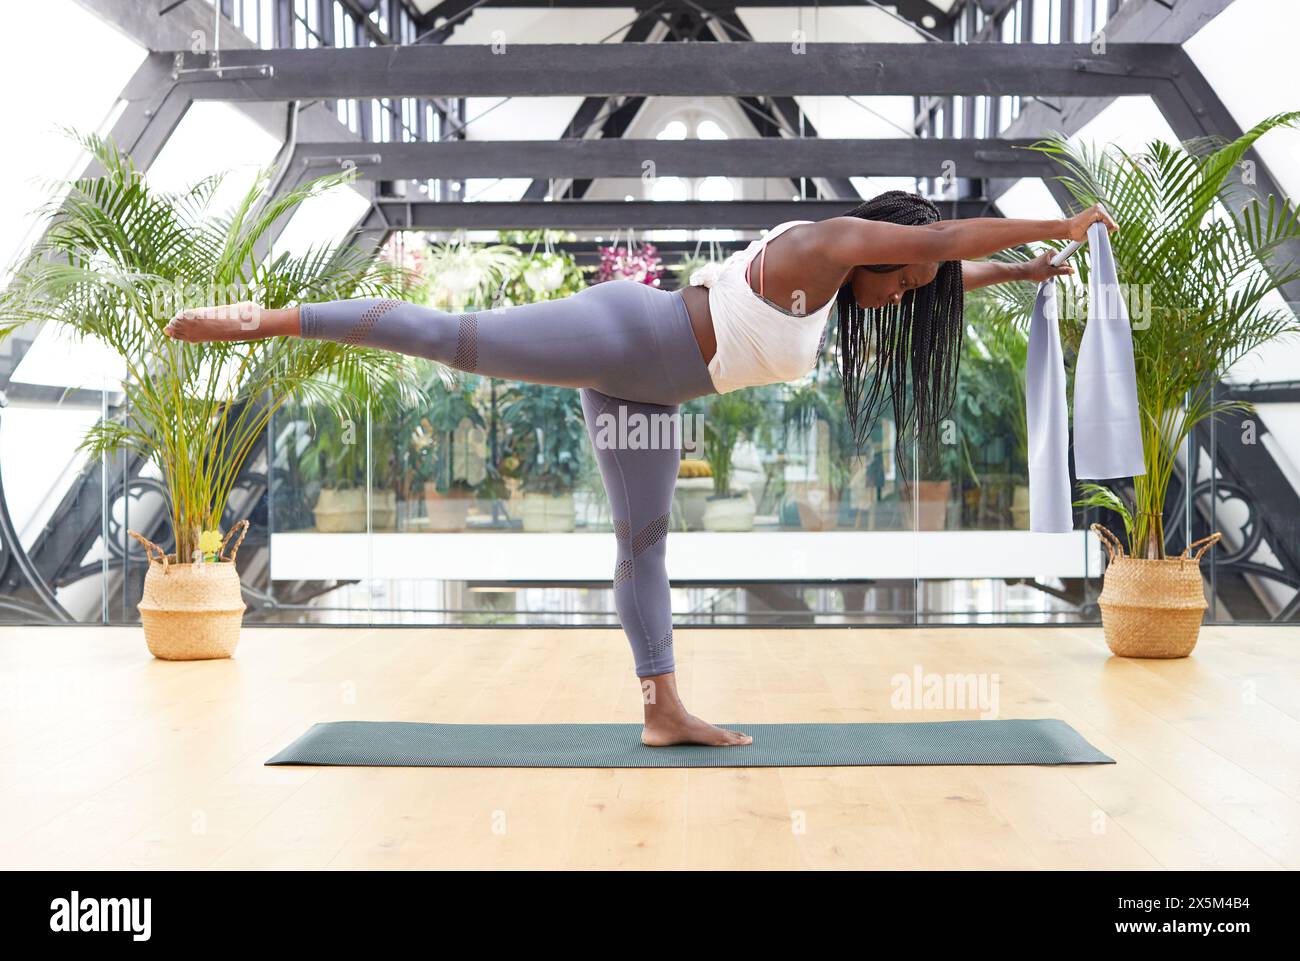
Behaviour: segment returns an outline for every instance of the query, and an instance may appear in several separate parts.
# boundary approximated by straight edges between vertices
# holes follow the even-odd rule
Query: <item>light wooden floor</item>
[[[997,675],[1001,717],[1062,717],[1119,764],[1106,766],[616,770],[268,768],[262,762],[316,721],[353,718],[477,722],[635,721],[640,699],[622,636],[612,631],[467,631],[336,629],[246,630],[235,660],[170,664],[149,658],[138,629],[0,627],[0,868],[675,868],[1300,868],[1300,628],[1207,628],[1190,660],[1143,662],[1112,659],[1095,629],[919,629],[828,631],[678,631],[679,670],[686,703],[710,720],[751,722],[937,720],[977,716],[974,710],[893,710],[890,679],[916,671]]]

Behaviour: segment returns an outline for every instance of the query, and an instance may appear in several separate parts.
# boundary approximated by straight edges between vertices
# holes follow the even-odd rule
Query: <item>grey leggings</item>
[[[670,592],[665,560],[672,499],[680,457],[679,404],[715,391],[681,295],[624,279],[598,284],[561,300],[452,314],[395,300],[362,299],[303,305],[300,310],[302,336],[384,349],[427,358],[464,371],[492,377],[580,389],[585,420],[610,504],[617,547],[613,584],[616,610],[633,650],[637,675],[643,678],[675,670]]]

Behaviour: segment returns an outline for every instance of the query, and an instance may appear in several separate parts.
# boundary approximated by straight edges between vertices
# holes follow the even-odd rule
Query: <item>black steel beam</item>
[[[649,172],[656,176],[701,177],[705,176],[756,177],[942,176],[950,168],[964,177],[1047,176],[1055,172],[1052,162],[1038,151],[1024,149],[1034,141],[897,139],[836,139],[767,137],[726,140],[668,140],[582,139],[551,141],[448,141],[433,143],[298,143],[291,169],[327,171],[349,163],[374,180],[531,177],[641,178]]]
[[[1167,0],[1126,0],[1105,25],[1105,35],[1109,43],[1166,43],[1179,46],[1187,41],[1231,4],[1234,0],[1180,0],[1175,4]],[[1037,137],[1052,131],[1061,131],[1068,135],[1078,131],[1113,102],[1113,97],[1076,97],[1056,102],[1037,101],[1024,104],[1021,113],[1001,134],[1008,137]],[[988,195],[996,199],[1015,181],[993,181],[988,186]]]
[[[1178,137],[1184,141],[1209,136],[1217,136],[1229,141],[1239,138],[1244,132],[1189,55],[1180,47],[1174,59],[1175,81],[1152,94],[1155,102]],[[1231,190],[1264,202],[1270,194],[1280,200],[1287,196],[1256,149],[1251,148],[1243,157],[1253,165],[1253,178],[1244,178],[1245,164],[1237,164],[1229,178]],[[1288,265],[1300,264],[1300,241],[1292,240],[1269,252],[1266,266],[1284,271]],[[1300,280],[1281,285],[1280,290],[1294,312],[1300,314]]]
[[[1228,383],[1221,384],[1216,392],[1216,400],[1243,400],[1257,404],[1280,403],[1300,403],[1300,381],[1278,381],[1274,382]]]
[[[590,44],[434,45],[283,50],[222,50],[218,74],[206,53],[152,54],[176,59],[177,75],[193,98],[235,102],[396,97],[629,95],[634,96],[858,95],[1046,95],[1080,97],[1149,94],[1169,82],[1178,45],[1111,43],[1102,54],[1085,44],[966,44],[924,51],[909,43],[819,43],[800,48],[784,43],[624,43]]]
[[[1256,541],[1266,544],[1281,580],[1294,579],[1300,572],[1300,500],[1294,487],[1263,441],[1268,429],[1256,414],[1230,410],[1218,419],[1211,430],[1204,424],[1197,428],[1198,439],[1211,452],[1222,482],[1249,494],[1251,520],[1259,529],[1255,531]],[[1251,421],[1256,442],[1249,444],[1239,442],[1247,431],[1246,421]],[[1287,619],[1294,616],[1294,599],[1281,614]],[[1252,557],[1244,557],[1240,566],[1247,569]],[[1208,521],[1217,525],[1218,518],[1212,514]],[[1231,570],[1234,565],[1222,565],[1216,561],[1216,565]],[[1233,387],[1228,387],[1226,393],[1232,394]]]
[[[788,220],[817,221],[846,214],[853,201],[831,200],[781,201],[777,200],[656,202],[652,201],[613,201],[497,202],[447,203],[380,199],[375,206],[379,216],[371,221],[370,230],[527,229],[614,229],[631,226],[640,229],[764,229]],[[962,217],[990,216],[987,200],[939,201],[946,215]]]

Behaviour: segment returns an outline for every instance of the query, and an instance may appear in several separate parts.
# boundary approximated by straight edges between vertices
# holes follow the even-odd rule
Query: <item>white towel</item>
[[[1089,229],[1089,250],[1092,262],[1089,278],[1088,317],[1077,360],[1074,393],[1075,467],[1078,478],[1099,479],[1139,476],[1145,473],[1132,341],[1127,306],[1120,290],[1106,224],[1097,221]],[[1059,335],[1055,279],[1040,283],[1031,321],[1027,354],[1026,391],[1031,530],[1038,532],[1067,532],[1073,529],[1072,502],[1068,464],[1068,430],[1065,371]]]

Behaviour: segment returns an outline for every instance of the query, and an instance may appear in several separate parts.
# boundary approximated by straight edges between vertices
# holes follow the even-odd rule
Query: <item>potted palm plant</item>
[[[703,528],[704,513],[708,505],[708,498],[713,489],[710,464],[705,460],[694,458],[683,458],[679,464],[678,476],[675,484],[674,495],[681,524],[685,530],[699,530]]]
[[[841,381],[838,369],[834,364],[820,366],[812,379],[789,387],[782,407],[783,425],[789,440],[796,442],[811,435],[821,425],[824,429],[826,441],[824,455],[819,460],[819,471],[825,470],[826,488],[802,491],[795,500],[801,527],[808,530],[832,529],[838,525],[841,510],[848,507],[849,486],[857,473],[855,469],[857,454],[842,395]]]
[[[478,378],[468,378],[449,384],[434,371],[426,382],[424,393],[425,399],[417,412],[418,422],[413,427],[411,442],[418,480],[417,491],[423,495],[426,518],[424,528],[435,531],[463,530],[475,492],[455,458],[456,436],[466,428],[485,428],[485,423],[477,396]]]
[[[390,296],[398,289],[390,270],[352,249],[321,247],[297,257],[285,254],[258,261],[253,253],[272,225],[304,201],[351,179],[343,172],[276,195],[271,170],[263,171],[231,212],[212,211],[211,199],[222,178],[213,176],[178,194],[153,189],[127,156],[93,135],[80,140],[102,168],[102,175],[66,183],[66,196],[46,205],[47,233],[17,268],[0,301],[0,336],[28,322],[52,324],[108,346],[124,360],[121,407],[89,430],[80,446],[94,455],[126,449],[149,458],[161,473],[174,549],[170,553],[137,533],[150,558],[140,608],[147,647],[161,659],[229,657],[236,645],[244,607],[234,556],[247,522],[228,523],[226,516],[232,488],[274,411],[294,394],[341,407],[380,393],[382,385],[402,382],[401,357],[319,341],[277,338],[235,343],[191,343],[172,340],[162,330],[179,309],[254,300],[268,307],[348,296]]]
[[[1113,147],[1099,153],[1055,137],[1036,146],[1067,168],[1062,180],[1082,206],[1101,202],[1121,226],[1111,237],[1118,277],[1130,304],[1137,298],[1142,316],[1130,307],[1139,405],[1142,417],[1145,475],[1131,480],[1131,507],[1125,520],[1128,555],[1112,534],[1106,544],[1117,562],[1107,569],[1099,602],[1108,644],[1120,656],[1185,657],[1195,645],[1205,600],[1197,556],[1167,559],[1164,525],[1166,492],[1181,449],[1196,424],[1247,404],[1216,399],[1216,385],[1233,364],[1272,338],[1299,330],[1291,309],[1268,307],[1266,297],[1300,276],[1298,266],[1277,261],[1277,251],[1300,236],[1296,205],[1280,197],[1257,202],[1231,177],[1255,142],[1273,128],[1300,126],[1300,112],[1273,115],[1231,143],[1152,144],[1135,156]],[[1063,310],[1063,342],[1077,349],[1083,324]],[[1124,503],[1113,488],[1110,499],[1088,487],[1084,503]],[[1087,283],[1087,258],[1078,259],[1079,282]],[[1170,576],[1184,587],[1172,589]]]
[[[703,524],[707,531],[746,531],[752,529],[756,507],[748,490],[736,491],[732,485],[733,459],[737,443],[744,437],[753,437],[762,423],[763,413],[760,389],[755,388],[710,396],[704,403],[704,454],[711,471],[713,493],[704,511]]]

